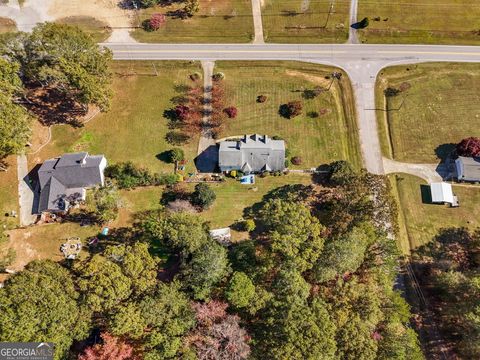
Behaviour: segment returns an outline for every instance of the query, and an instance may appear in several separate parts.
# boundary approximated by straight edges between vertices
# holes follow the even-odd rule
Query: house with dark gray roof
[[[40,194],[38,212],[64,212],[68,210],[72,204],[86,199],[86,189],[98,185],[104,185],[104,173],[107,163],[106,158],[102,155],[96,155],[92,156],[85,152],[73,153],[65,154],[58,158],[50,159],[44,162],[38,170],[38,177],[40,190]]]
[[[219,151],[219,167],[221,172],[228,172],[234,170],[241,171],[245,173],[256,173],[268,171],[283,171],[285,168],[285,142],[282,140],[274,140],[265,135],[252,134],[254,135],[245,135],[242,139],[235,141],[228,140],[220,142]]]
[[[455,160],[455,164],[457,175],[458,181],[475,182],[480,182],[480,157],[459,157]]]

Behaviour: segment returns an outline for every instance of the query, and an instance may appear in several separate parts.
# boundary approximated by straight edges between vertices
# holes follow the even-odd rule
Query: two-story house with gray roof
[[[40,193],[38,212],[67,212],[71,204],[86,199],[86,189],[98,185],[104,185],[104,171],[107,165],[106,158],[102,155],[96,155],[92,156],[85,152],[73,153],[65,154],[58,158],[50,159],[44,162],[38,170]]]
[[[234,170],[241,171],[245,173],[258,173],[268,171],[283,171],[285,168],[285,142],[282,140],[274,140],[265,135],[252,134],[254,135],[245,135],[241,140],[235,141],[224,141],[220,142],[219,151],[219,167],[221,172],[228,172]]]

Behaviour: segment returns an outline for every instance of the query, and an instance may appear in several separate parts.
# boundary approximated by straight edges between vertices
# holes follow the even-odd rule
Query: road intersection
[[[195,60],[204,61],[227,60],[286,60],[310,62],[336,66],[344,70],[348,75],[352,84],[354,91],[361,148],[365,167],[369,171],[376,174],[384,174],[385,172],[377,128],[375,96],[375,83],[378,73],[387,66],[428,62],[480,62],[480,47],[476,46],[414,45],[378,45],[356,44],[287,44],[144,44],[106,43],[102,45],[112,49],[115,60]]]

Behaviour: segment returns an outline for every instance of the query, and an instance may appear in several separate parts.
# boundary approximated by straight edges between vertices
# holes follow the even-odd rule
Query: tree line
[[[330,176],[318,180],[322,185],[289,185],[273,190],[244,213],[247,220],[256,224],[250,228],[250,239],[226,248],[209,237],[209,226],[198,215],[179,211],[154,211],[141,215],[132,227],[115,232],[82,260],[60,264],[48,260],[32,262],[21,272],[12,276],[0,291],[0,338],[5,341],[52,341],[56,343],[57,358],[106,359],[113,356],[117,359],[373,359],[423,359],[416,334],[409,325],[410,309],[400,293],[392,288],[397,275],[398,250],[375,214],[390,207],[389,200],[378,201],[389,192],[381,177],[353,170],[347,163],[333,164]]]

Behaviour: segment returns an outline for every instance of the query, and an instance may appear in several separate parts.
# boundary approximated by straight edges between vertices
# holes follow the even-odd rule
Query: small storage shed
[[[444,182],[437,183],[433,183],[430,185],[432,198],[432,202],[435,203],[451,204],[453,206],[458,206],[458,201],[455,195],[453,194],[452,185]]]

